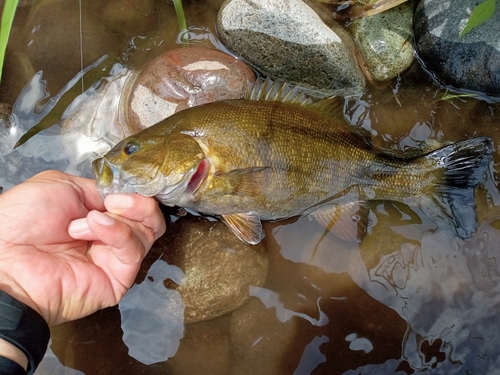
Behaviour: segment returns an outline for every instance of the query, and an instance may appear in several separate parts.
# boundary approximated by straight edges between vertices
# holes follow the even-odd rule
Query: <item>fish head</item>
[[[107,154],[93,161],[93,168],[96,178],[96,185],[103,199],[107,194],[116,192],[135,193],[150,197],[155,196],[161,203],[174,207],[184,193],[193,191],[201,184],[202,180],[206,176],[207,164],[205,156],[197,142],[191,137],[184,135],[179,137],[157,136],[142,138],[139,132],[136,136],[132,136],[123,140],[113,147]]]

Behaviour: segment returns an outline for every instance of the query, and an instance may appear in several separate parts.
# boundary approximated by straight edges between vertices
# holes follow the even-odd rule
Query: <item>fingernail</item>
[[[105,202],[108,209],[126,209],[132,207],[134,201],[132,196],[128,195],[120,194],[111,194],[106,197],[106,198]]]
[[[106,226],[110,226],[114,224],[115,223],[115,219],[105,214],[98,211],[94,211],[93,214],[93,220],[98,224],[100,224]]]
[[[71,234],[78,235],[76,234],[90,233],[90,231],[88,227],[87,220],[86,218],[80,218],[82,219],[77,219],[70,222],[68,226],[68,232],[71,236]]]

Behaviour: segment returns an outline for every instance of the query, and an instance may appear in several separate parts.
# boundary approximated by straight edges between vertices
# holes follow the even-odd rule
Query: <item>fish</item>
[[[262,221],[277,220],[305,215],[349,221],[355,214],[353,208],[365,207],[368,200],[397,200],[412,199],[420,202],[422,197],[427,197],[436,204],[461,238],[470,238],[477,226],[474,189],[484,178],[494,150],[491,137],[479,137],[463,140],[422,155],[403,158],[374,147],[363,130],[352,126],[343,118],[343,100],[329,98],[313,102],[285,84],[265,82],[246,98],[218,101],[183,110],[154,125],[120,141],[107,154],[93,161],[97,187],[103,196],[117,192],[136,193],[155,198],[165,206],[176,206],[222,219],[242,242],[255,245],[263,239]]]

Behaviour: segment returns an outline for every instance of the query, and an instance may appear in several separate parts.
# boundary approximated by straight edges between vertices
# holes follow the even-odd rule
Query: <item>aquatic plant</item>
[[[185,45],[188,45],[188,39],[185,34],[187,30],[187,25],[184,13],[182,4],[182,0],[173,0],[175,10],[178,21],[180,31],[182,34],[181,39]]]
[[[16,10],[19,0],[6,0],[4,6],[1,19],[0,28],[0,81],[1,81],[6,49],[12,25]]]

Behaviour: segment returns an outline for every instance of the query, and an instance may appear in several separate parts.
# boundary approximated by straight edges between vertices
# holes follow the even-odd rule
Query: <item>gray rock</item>
[[[412,24],[413,12],[413,5],[409,3],[404,3],[399,6],[375,15],[361,18],[354,20],[348,28],[355,41],[361,54],[364,59],[366,67],[373,80],[378,81],[385,81],[396,77],[410,66],[414,59]]]
[[[305,92],[318,97],[324,97],[334,95],[358,95],[365,87],[364,77],[358,66],[354,51],[354,44],[347,33],[332,21],[327,25],[313,9],[300,0],[228,0],[222,5],[217,18],[217,25],[220,37],[229,49],[243,58],[263,74],[274,79],[279,79],[303,88]]]
[[[460,89],[478,91],[494,97],[500,97],[500,11],[496,10],[495,14],[483,24],[473,29],[460,39],[459,33],[464,29],[472,11],[481,1],[475,0],[464,0],[459,2],[450,0],[423,0],[418,4],[414,17],[414,28],[416,45],[419,56],[425,66],[442,84]]]

